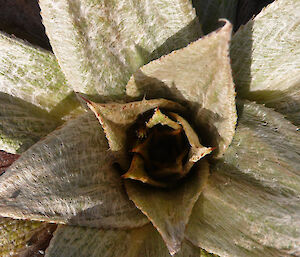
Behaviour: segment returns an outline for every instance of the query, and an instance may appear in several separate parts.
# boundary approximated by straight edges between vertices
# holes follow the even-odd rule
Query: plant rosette
[[[155,1],[143,4],[138,1],[94,1],[40,0],[41,14],[54,54],[37,48],[5,34],[0,34],[0,78],[1,150],[22,155],[0,176],[1,251],[2,256],[24,256],[39,250],[45,243],[45,256],[198,256],[209,252],[222,256],[295,256],[300,254],[300,206],[299,202],[300,182],[300,150],[299,125],[300,110],[299,81],[299,46],[295,43],[299,33],[299,2],[295,0],[278,0],[267,7],[232,36],[232,24],[226,20],[220,20],[221,27],[205,36],[201,34],[202,19],[198,20],[190,1]]]

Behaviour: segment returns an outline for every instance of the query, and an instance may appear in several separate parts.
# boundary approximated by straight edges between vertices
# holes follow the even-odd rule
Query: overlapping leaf
[[[300,146],[297,128],[273,111],[259,105],[247,103],[244,107],[235,139],[222,160],[213,166],[213,174],[208,186],[194,209],[187,232],[187,238],[195,244],[223,256],[268,256],[300,254],[300,216],[299,190]],[[165,1],[149,2],[131,1],[129,5],[122,1],[95,1],[41,0],[44,21],[63,69],[74,89],[88,94],[121,95],[131,73],[143,64],[156,57],[185,45],[199,36],[198,26],[189,1]],[[70,122],[27,151],[7,173],[1,176],[0,189],[0,214],[20,218],[28,218],[99,227],[116,227],[120,228],[140,226],[148,222],[128,199],[120,182],[120,175],[112,167],[113,162],[122,157],[121,153],[112,154],[95,119],[89,115]],[[197,128],[208,124],[208,130],[215,139],[221,157],[233,138],[236,116],[234,102],[234,92],[227,55],[231,29],[228,22],[222,29],[191,45],[144,67],[135,74],[128,86],[128,94],[135,97],[167,97],[188,105]],[[237,33],[232,50],[234,69],[241,96],[263,102],[286,115],[294,124],[299,124],[299,53],[295,39],[299,32],[297,9],[299,3],[295,0],[279,0]],[[19,87],[15,93],[5,85],[0,106],[12,118],[4,126],[10,128],[12,123],[25,124],[24,140],[30,133],[37,137],[27,144],[12,137],[3,137],[13,150],[26,148],[43,135],[59,124],[59,119],[64,113],[59,104],[68,94],[68,90],[58,93],[57,88],[48,83],[46,89],[54,100],[48,105],[44,98],[44,91],[36,97],[32,92],[32,86],[40,79],[40,73],[28,73],[33,80],[28,81],[22,61],[23,56],[34,56],[26,60],[35,70],[40,70],[38,62],[44,63],[42,53],[30,55],[33,49],[19,51],[21,46],[7,63],[1,56],[7,76],[0,73],[6,83],[28,85]],[[156,231],[149,225],[132,231],[99,230],[76,227],[61,227],[47,252],[49,256],[61,255],[68,256],[85,253],[92,256],[104,252],[116,256],[168,256],[167,249]],[[188,208],[174,213],[175,208],[168,208],[177,201],[165,204],[168,197],[162,193],[152,201],[150,193],[141,198],[139,192],[147,192],[147,188],[141,188],[134,196],[127,187],[128,193],[136,204],[150,219],[164,238],[172,254],[178,250],[191,209],[200,194],[190,195],[186,191],[180,197],[189,196]],[[183,242],[182,256],[199,256],[199,250]],[[54,65],[46,63],[43,71],[50,69],[50,81],[54,80],[52,68],[57,66],[51,55]],[[202,188],[201,182],[194,180],[195,188]],[[56,117],[40,110],[36,106],[52,112]],[[22,130],[16,130],[13,134],[21,134]],[[35,121],[30,113],[36,114]],[[153,208],[158,201],[159,208]],[[183,213],[183,218],[175,219]]]
[[[58,126],[62,124],[62,120],[57,118],[36,106],[11,95],[0,92],[0,149],[12,153],[21,153],[27,149],[41,138],[45,136],[52,131]]]
[[[278,0],[264,9],[262,12],[240,29],[234,36],[232,41],[231,52],[233,73],[239,96],[265,104],[270,107],[283,114],[296,125],[300,125],[300,60],[300,50],[299,46],[300,30],[299,22],[300,18],[299,12],[300,2],[296,0]]]
[[[200,37],[201,30],[190,1],[186,0],[148,0],[142,2],[138,0],[130,1],[103,1],[97,0],[93,1],[63,0],[56,1],[50,0],[41,0],[40,4],[45,27],[55,54],[67,78],[74,90],[88,94],[96,94],[110,96],[124,94],[124,88],[132,73],[138,68],[152,59],[184,46]]]
[[[299,199],[300,187],[300,140],[296,127],[286,120],[279,114],[265,107],[252,103],[246,103],[244,107],[234,140],[224,156],[224,160],[219,162],[212,166],[212,175],[207,186],[203,192],[193,211],[187,231],[187,237],[195,244],[221,256],[279,256],[298,255],[300,242],[300,203]]]
[[[60,118],[79,105],[71,93],[71,89],[67,87],[64,76],[60,70],[55,57],[49,52],[39,49],[33,47],[23,41],[12,38],[0,32],[0,125],[0,149],[10,152],[21,152],[25,150],[34,143],[57,127],[61,122]]]
[[[63,73],[62,73],[55,57],[52,53],[32,46],[25,42],[6,35],[0,32],[0,92],[19,98],[44,110],[45,110],[55,116],[61,117],[77,105],[76,100],[71,96],[72,90],[67,85]]]
[[[175,102],[169,101],[165,99],[161,99],[147,100],[144,99],[143,101],[138,101],[125,104],[112,103],[106,104],[96,103],[86,100],[89,107],[92,110],[99,121],[104,131],[110,147],[110,150],[115,151],[125,150],[125,146],[127,134],[126,133],[127,129],[136,121],[139,115],[147,111],[158,107],[167,108],[171,110],[183,110],[183,107],[179,104]]]
[[[160,257],[170,257],[169,253],[163,241],[157,231],[150,224],[141,228],[135,229],[128,231],[106,230],[101,230],[86,228],[60,226],[55,233],[54,237],[49,247],[46,252],[46,257],[61,256],[67,257],[86,256],[96,257],[97,256],[113,256],[136,257],[151,257],[155,256]],[[174,256],[179,257],[198,257],[200,254],[200,249],[191,245],[190,243],[184,242],[181,251]]]
[[[127,180],[125,182],[125,187],[129,197],[135,204],[150,220],[156,228],[163,238],[171,254],[173,255],[179,251],[184,237],[185,228],[191,214],[192,209],[199,196],[202,191],[205,184],[206,184],[209,172],[209,167],[206,160],[202,160],[196,168],[193,174],[192,174],[184,180],[176,187],[168,189],[163,189],[145,185],[139,182]]]
[[[108,150],[108,145],[104,134],[93,114],[88,114],[68,122],[60,129],[54,132],[28,150],[1,176],[0,185],[0,215],[15,218],[51,221],[59,223],[66,223],[98,227],[136,227],[149,222],[128,198],[121,184],[120,174],[112,167],[114,162],[122,157],[120,153],[115,154]]]
[[[127,85],[126,91],[129,96],[136,97],[141,97],[146,96],[152,98],[162,97],[174,100],[180,103],[189,109],[189,114],[198,127],[201,127],[204,139],[206,144],[217,147],[215,153],[221,156],[227,148],[233,138],[236,119],[235,94],[234,86],[231,75],[230,61],[228,55],[232,27],[228,21],[226,24],[219,30],[191,44],[187,47],[173,52],[144,66],[133,75]],[[200,130],[197,133],[201,135]]]

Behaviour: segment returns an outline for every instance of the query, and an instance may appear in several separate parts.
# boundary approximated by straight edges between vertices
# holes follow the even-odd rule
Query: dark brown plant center
[[[153,114],[153,110],[140,116],[136,123],[129,131],[129,151],[132,155],[133,162],[137,154],[142,160],[144,169],[148,176],[156,181],[162,182],[166,184],[172,184],[183,177],[183,168],[187,158],[190,146],[186,136],[181,125],[178,129],[174,129],[166,125],[158,124],[149,129],[146,125],[146,123]],[[163,114],[167,114],[166,110]]]

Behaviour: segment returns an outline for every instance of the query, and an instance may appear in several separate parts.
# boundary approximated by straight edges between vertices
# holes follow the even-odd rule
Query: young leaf
[[[127,103],[128,104],[109,103],[107,104],[95,103],[88,100],[84,99],[87,103],[88,107],[92,110],[99,121],[104,131],[110,147],[110,150],[115,151],[125,150],[126,137],[127,137],[126,131],[137,119],[139,115],[149,110],[157,108],[157,107],[166,108],[176,111],[184,109],[180,104],[164,99],[145,100]]]

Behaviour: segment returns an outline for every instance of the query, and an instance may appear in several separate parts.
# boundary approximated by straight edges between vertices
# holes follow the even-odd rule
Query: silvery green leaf
[[[207,185],[195,206],[187,230],[187,238],[200,247],[222,256],[297,256],[300,252],[300,202],[299,198],[300,188],[300,141],[298,129],[279,114],[263,106],[252,103],[246,103],[243,107],[241,116],[233,142],[225,154],[224,159],[211,166],[212,174]]]
[[[158,232],[150,224],[140,228],[129,230],[105,230],[88,228],[65,226],[60,226],[55,233],[49,247],[46,251],[46,257],[62,256],[66,257],[87,256],[93,257],[104,256],[145,257],[171,257],[165,245]],[[200,249],[185,241],[183,244],[182,249],[175,257],[200,257]]]
[[[14,153],[23,151],[36,142],[63,122],[59,119],[75,108],[78,104],[71,91],[66,84],[64,76],[60,70],[56,60],[52,53],[36,48],[21,40],[18,40],[3,33],[0,33],[0,118],[1,122],[0,129],[0,149]]]
[[[236,121],[235,91],[232,79],[229,55],[229,44],[231,36],[232,26],[227,20],[224,26],[220,29],[194,42],[182,49],[173,52],[149,63],[138,70],[130,79],[126,87],[126,93],[132,97],[141,98],[145,96],[151,98],[163,97],[180,103],[184,106],[188,108],[191,119],[195,123],[198,135],[201,137],[199,130],[206,131],[204,138],[208,138],[207,135],[211,135],[211,140],[205,143],[216,148],[215,155],[219,157],[223,154],[232,140],[234,134]]]
[[[279,112],[283,114],[296,125],[300,125],[300,61],[300,49],[299,45],[300,33],[300,17],[299,13],[300,3],[298,0],[278,0],[265,8],[253,19],[239,29],[232,39],[231,54],[234,79],[237,86],[238,96],[263,103]]]
[[[69,82],[75,91],[90,94],[97,94],[111,97],[124,94],[125,86],[131,75],[138,68],[152,59],[184,46],[201,36],[201,31],[198,20],[192,7],[191,0],[149,0],[143,1],[137,0],[131,1],[117,0],[107,1],[93,0],[76,1],[70,0],[40,0],[42,18],[54,52]]]
[[[121,182],[120,174],[112,165],[123,158],[120,152],[114,153],[108,150],[108,145],[104,133],[93,114],[86,114],[64,124],[61,128],[53,132],[26,151],[4,174],[0,176],[0,215],[13,218],[37,220],[59,223],[64,223],[95,227],[133,227],[145,225],[148,221],[128,198]]]
[[[0,150],[12,153],[22,153],[31,146],[58,126],[62,124],[62,120],[50,114],[46,111],[34,105],[19,98],[0,92]]]
[[[125,180],[125,187],[129,197],[134,203],[149,219],[157,230],[161,235],[167,246],[170,253],[173,255],[181,249],[181,244],[184,238],[185,229],[190,217],[192,209],[203,189],[207,181],[209,173],[209,166],[206,160],[202,160],[191,175],[182,180],[180,184],[170,189],[154,187],[143,184],[140,182],[132,180]]]
[[[78,105],[70,87],[66,83],[65,77],[61,71],[56,59],[52,53],[33,46],[26,42],[7,35],[1,32],[0,33],[0,92],[19,98],[44,110],[50,113],[54,116],[61,117]]]

